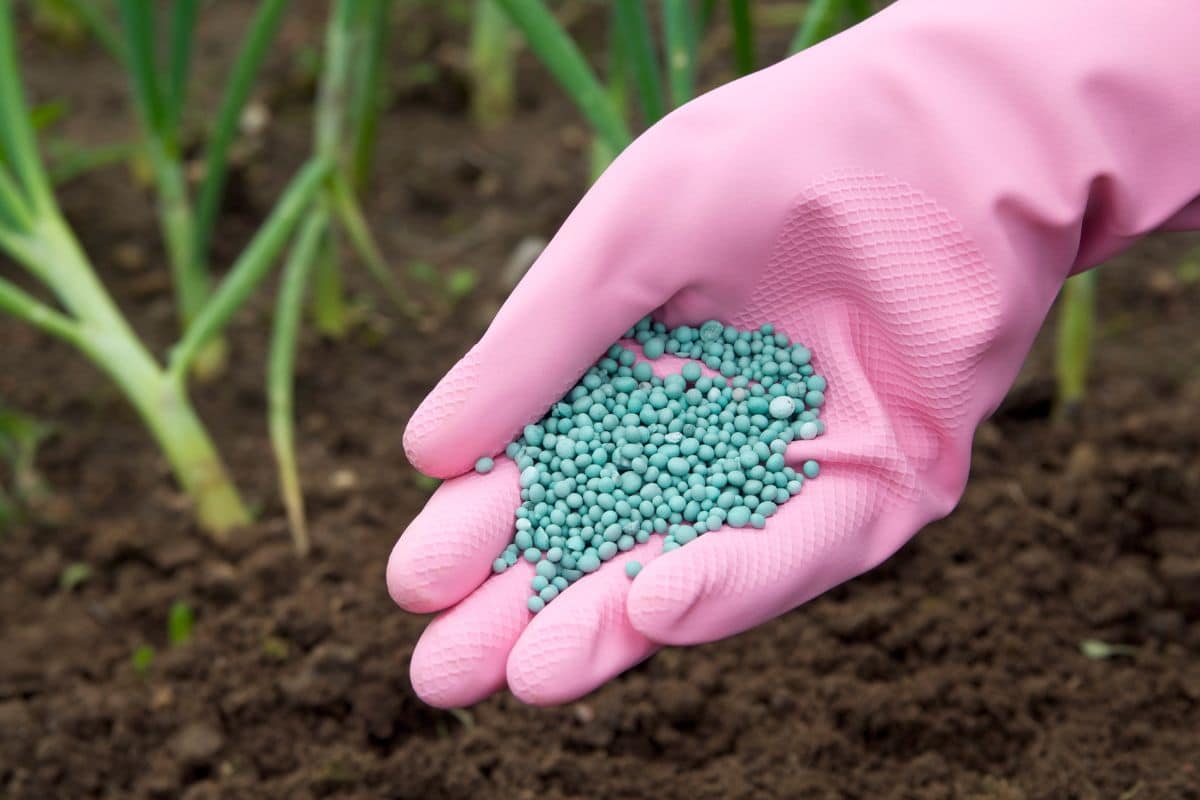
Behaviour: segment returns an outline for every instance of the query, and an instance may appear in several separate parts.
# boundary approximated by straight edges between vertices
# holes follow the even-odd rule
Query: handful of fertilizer
[[[762,528],[783,502],[800,493],[804,481],[820,474],[817,461],[805,461],[798,472],[785,463],[784,451],[794,439],[814,439],[825,431],[819,412],[825,401],[826,380],[814,371],[809,350],[766,325],[748,332],[714,321],[671,329],[646,317],[629,330],[623,339],[637,341],[649,362],[667,355],[683,360],[678,372],[660,377],[629,348],[618,342],[540,422],[530,425],[504,451],[520,468],[521,500],[514,539],[494,561],[493,571],[500,574],[523,558],[536,566],[528,606],[535,614],[571,584],[617,555],[661,533],[665,552],[726,526]],[[475,465],[478,472],[491,471],[492,459],[483,458]],[[625,571],[633,578],[641,564],[630,560]]]

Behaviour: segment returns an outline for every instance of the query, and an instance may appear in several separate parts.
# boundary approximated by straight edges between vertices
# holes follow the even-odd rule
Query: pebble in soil
[[[819,463],[806,460],[797,471],[784,462],[790,441],[820,437],[825,428],[819,414],[825,401],[826,380],[813,369],[810,350],[765,324],[753,331],[739,330],[716,321],[670,329],[646,317],[627,332],[624,339],[638,342],[646,359],[655,360],[667,354],[685,360],[678,373],[656,376],[649,363],[623,344],[615,344],[541,421],[529,425],[504,452],[520,468],[521,506],[517,509],[515,538],[493,562],[493,571],[500,574],[523,559],[536,566],[527,607],[536,614],[575,581],[656,534],[663,535],[663,551],[674,550],[724,526],[763,528],[783,503],[800,493],[805,480],[818,477]],[[479,472],[490,472],[493,460],[482,457],[476,467]],[[625,571],[632,578],[641,566],[630,562]]]

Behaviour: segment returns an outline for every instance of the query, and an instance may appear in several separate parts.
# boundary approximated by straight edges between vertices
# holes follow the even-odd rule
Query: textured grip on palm
[[[769,321],[813,346],[818,366],[833,386],[824,416],[829,432],[819,441],[794,443],[787,453],[792,464],[812,456],[822,462],[822,475],[782,509],[763,532],[727,532],[706,538],[647,569],[635,582],[628,605],[634,626],[661,643],[694,643],[728,636],[782,613],[884,560],[926,522],[946,513],[957,500],[966,477],[970,438],[975,426],[970,399],[976,371],[999,324],[998,288],[979,252],[948,213],[910,187],[875,173],[842,173],[821,180],[802,194],[748,303],[731,318],[739,328]]]
[[[912,188],[874,173],[843,173],[824,178],[799,195],[756,282],[739,309],[711,305],[702,316],[723,317],[746,329],[770,321],[791,336],[810,343],[833,388],[825,415],[830,431],[821,441],[794,443],[787,456],[794,467],[816,455],[824,462],[823,475],[782,508],[763,531],[723,529],[664,557],[655,539],[581,581],[533,619],[523,607],[532,570],[526,566],[491,579],[468,597],[492,557],[510,539],[517,500],[515,466],[504,458],[489,476],[468,475],[449,481],[397,545],[390,577],[393,595],[402,606],[423,612],[467,598],[432,624],[413,655],[412,679],[422,697],[440,706],[470,703],[506,685],[527,701],[542,703],[568,701],[640,661],[665,642],[689,643],[721,638],[776,615],[883,560],[926,520],[949,510],[963,482],[971,425],[967,396],[973,374],[998,321],[996,289],[980,255],[949,215]],[[442,382],[422,407],[422,424],[460,412],[463,391],[486,391],[476,350]],[[948,490],[926,495],[921,475],[933,465],[953,476],[930,484]],[[633,557],[647,565],[632,583],[619,565]],[[673,322],[693,322],[667,301],[662,311]],[[633,302],[626,313],[634,320],[644,310]],[[493,513],[507,500],[508,515]]]

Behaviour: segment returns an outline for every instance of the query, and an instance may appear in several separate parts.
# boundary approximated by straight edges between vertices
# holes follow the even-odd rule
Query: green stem
[[[16,50],[16,41],[12,24],[11,0],[0,0],[0,121],[0,159],[9,164],[33,212],[52,207],[53,201],[52,192],[38,153],[35,136],[21,82]]]
[[[119,0],[118,5],[126,42],[127,68],[132,84],[135,101],[144,128],[148,137],[163,139],[167,150],[175,150],[175,143],[169,132],[162,90],[158,82],[159,68],[155,45],[156,34],[154,16],[154,4],[143,0]]]
[[[634,81],[637,88],[645,125],[649,126],[661,119],[665,110],[657,57],[645,6],[640,0],[616,0],[614,17]]]
[[[607,53],[607,83],[606,90],[613,108],[624,118],[628,111],[628,80],[624,49],[615,18],[615,7],[612,11],[608,32]],[[605,171],[619,153],[603,137],[593,136],[590,157],[590,177],[593,182]]]
[[[177,140],[180,128],[183,107],[186,101],[191,61],[191,55],[199,3],[198,0],[173,0],[171,6],[169,42],[169,72],[167,78],[167,89],[164,96],[165,107],[164,111],[166,127],[175,132]]]
[[[254,82],[277,31],[284,11],[291,0],[265,0],[258,7],[232,69],[204,155],[204,177],[197,196],[193,251],[197,263],[206,265],[210,243],[227,177],[229,151],[237,132],[238,123]]]
[[[408,299],[392,274],[382,253],[372,234],[357,199],[343,174],[335,170],[331,176],[331,200],[338,219],[350,242],[370,273],[384,290],[391,302],[402,312],[413,318],[419,315],[419,310]]]
[[[173,350],[169,366],[171,374],[181,380],[202,347],[218,335],[270,269],[288,241],[296,224],[317,193],[330,171],[330,163],[316,158],[303,167],[277,202],[270,216],[236,261],[226,277]]]
[[[78,328],[78,335],[70,341],[113,379],[139,413],[166,456],[182,488],[195,503],[198,520],[205,529],[220,539],[232,528],[250,519],[205,429],[190,405],[181,381],[164,372],[135,335],[107,293],[65,222],[54,215],[43,218],[34,232],[38,251],[45,265],[44,278],[75,318],[70,323]]]
[[[837,33],[839,29],[839,19],[845,7],[845,0],[812,0],[798,29],[789,47],[789,54],[795,54]]]
[[[147,149],[157,188],[158,202],[158,213],[167,251],[182,329],[187,330],[207,301],[211,290],[209,273],[193,257],[193,241],[194,219],[188,197],[183,165],[177,156],[167,152],[165,142],[153,136],[148,143]]]
[[[49,283],[50,272],[53,265],[47,265],[43,260],[43,254],[39,241],[26,231],[15,231],[0,225],[0,247],[24,267],[34,277],[44,283]]]
[[[325,62],[318,91],[315,114],[314,147],[318,157],[333,165],[335,176],[341,176],[343,152],[341,148],[347,123],[347,109],[350,102],[353,55],[356,51],[356,40],[360,33],[357,23],[361,15],[363,0],[336,0],[332,9],[325,40]],[[332,232],[321,249],[316,298],[317,326],[325,335],[336,337],[344,333],[346,324],[345,301],[341,295],[342,283],[336,249],[332,245]],[[336,204],[331,186],[322,202],[331,208]]]
[[[139,412],[171,464],[180,484],[194,501],[200,525],[219,537],[249,518],[209,438],[186,397],[182,382],[165,373],[138,339],[103,286],[55,204],[34,141],[22,95],[14,50],[9,0],[0,0],[0,118],[9,123],[0,127],[6,145],[16,145],[8,153],[18,177],[31,194],[32,225],[18,234],[7,230],[3,246],[54,292],[73,320],[45,307],[8,283],[4,288],[4,308],[46,331],[70,341],[115,381]],[[126,0],[122,8],[136,29],[142,11]],[[139,52],[145,48],[142,34],[130,36],[139,41]],[[144,115],[149,120],[154,114],[149,108]]]
[[[26,199],[21,189],[4,165],[0,163],[0,211],[3,215],[7,224],[11,228],[26,229],[32,224],[33,218]]]
[[[1058,386],[1058,403],[1060,412],[1073,410],[1079,406],[1085,398],[1087,379],[1091,364],[1095,330],[1096,288],[1096,271],[1093,269],[1070,278],[1064,286],[1061,298],[1056,351],[1056,374]]]
[[[496,0],[504,9],[513,23],[522,33],[531,49],[551,72],[599,135],[609,146],[613,152],[620,152],[632,139],[626,121],[610,101],[605,89],[598,80],[576,45],[541,0]]]
[[[157,190],[159,219],[167,252],[181,329],[187,331],[207,301],[210,290],[210,278],[205,265],[194,257],[193,242],[195,220],[190,205],[178,137],[171,110],[172,98],[166,97],[159,81],[158,57],[156,52],[154,6],[144,0],[120,0],[119,8],[126,35],[127,66]],[[223,351],[218,347],[204,360],[202,374],[207,375],[220,367]],[[178,13],[186,19],[172,23],[172,35],[183,33],[188,12],[185,8]],[[173,70],[168,79],[173,81],[177,77]],[[172,46],[183,46],[173,41]]]
[[[511,39],[511,27],[504,12],[494,0],[476,0],[472,23],[469,55],[470,73],[472,86],[471,107],[474,121],[482,129],[493,129],[507,123],[512,117],[515,92],[515,69]]]
[[[110,332],[114,335],[136,340],[136,336],[97,277],[95,272],[68,225],[56,210],[47,212],[40,217],[23,241],[21,250],[9,250],[10,254],[24,263],[35,276],[53,291],[62,306],[73,318],[72,322],[81,327],[80,339],[85,344],[93,331]]]
[[[367,27],[365,52],[360,61],[360,71],[352,116],[352,139],[350,167],[353,184],[358,191],[366,187],[373,159],[379,121],[385,100],[385,66],[386,48],[390,30],[392,0],[370,0],[370,5],[364,23]]]
[[[750,4],[747,0],[730,0],[731,16],[734,34],[734,40],[735,61],[739,74],[748,74],[755,69],[755,54],[754,35]]]
[[[116,164],[130,161],[143,151],[144,147],[137,143],[118,143],[88,147],[58,139],[47,142],[47,157],[51,182],[56,186],[66,183],[88,172]]]
[[[99,3],[94,0],[64,0],[71,9],[84,23],[104,49],[119,63],[125,63],[126,57],[124,46],[115,27],[105,15]]]
[[[269,409],[269,430],[278,468],[280,487],[296,551],[302,556],[308,553],[310,545],[294,442],[294,372],[301,315],[305,292],[314,262],[328,229],[328,218],[324,211],[318,208],[309,213],[285,266],[278,294],[268,363],[267,390]]]
[[[335,248],[336,244],[332,230],[327,230],[318,247],[316,272],[314,284],[313,315],[316,326],[321,335],[331,339],[340,339],[345,335],[349,323],[343,288],[341,272],[339,268]]]
[[[75,321],[46,305],[7,280],[0,278],[0,310],[40,330],[77,346],[80,344],[80,327]]]
[[[692,99],[694,92],[694,80],[698,57],[698,44],[695,23],[692,13],[690,0],[662,0],[663,24],[672,107],[678,107]]]
[[[848,0],[847,5],[853,23],[857,23],[862,21],[869,17],[873,12],[872,5],[870,0]]]
[[[359,12],[362,0],[336,0],[326,35],[326,59],[317,98],[315,141],[317,155],[337,162],[346,122],[346,112],[348,105],[352,58],[357,46],[357,28],[355,22]]]
[[[101,334],[92,338],[83,349],[119,385],[138,411],[169,462],[179,483],[194,503],[200,525],[222,540],[231,529],[249,522],[249,515],[205,429],[191,406],[181,382],[164,373],[136,338]]]

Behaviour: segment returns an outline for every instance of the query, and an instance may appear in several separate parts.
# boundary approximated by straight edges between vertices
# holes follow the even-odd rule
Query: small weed
[[[65,117],[69,111],[69,107],[66,101],[60,99],[30,107],[30,121],[35,131],[43,132]]]
[[[474,290],[478,284],[479,276],[477,272],[470,268],[458,268],[451,272],[444,284],[447,297],[453,304],[457,304]]]
[[[168,635],[168,641],[172,647],[182,646],[191,640],[195,621],[193,611],[189,605],[181,601],[176,601],[170,608],[167,621]]]
[[[29,4],[31,8],[31,20],[35,30],[59,45],[75,47],[82,43],[86,36],[86,23],[69,0],[31,0]]]
[[[77,588],[89,580],[92,574],[91,568],[89,564],[82,562],[76,562],[65,567],[60,575],[59,582],[60,589],[65,592],[70,592]]]
[[[131,663],[135,673],[144,678],[147,676],[154,663],[156,653],[154,648],[147,644],[141,644],[133,652],[131,658]]]
[[[0,465],[7,473],[7,477],[0,477],[0,530],[36,512],[50,498],[49,488],[35,466],[39,447],[54,433],[53,427],[36,419],[6,407],[0,401]]]
[[[9,529],[17,520],[17,511],[14,503],[4,490],[3,485],[0,485],[0,535]]]
[[[475,269],[468,267],[459,267],[444,273],[429,263],[422,261],[414,261],[407,266],[407,273],[412,282],[423,289],[428,301],[424,304],[426,310],[436,323],[441,322],[467,297],[475,290],[479,282],[479,274]]]
[[[1135,656],[1138,648],[1128,645],[1107,643],[1103,641],[1094,639],[1082,640],[1079,646],[1082,654],[1090,660],[1107,660],[1119,656]]]
[[[1193,285],[1200,282],[1200,246],[1188,252],[1180,262],[1177,268],[1177,275],[1181,282],[1186,285]]]
[[[426,492],[431,493],[437,489],[441,482],[437,479],[420,473],[414,473],[414,482],[419,489]]]
[[[466,730],[472,730],[477,726],[472,713],[464,709],[450,709],[449,712]]]
[[[286,661],[290,654],[290,648],[288,642],[280,637],[273,636],[269,636],[263,641],[261,651],[263,659],[269,662],[280,663]]]
[[[477,726],[473,716],[469,711],[462,709],[448,709],[447,713],[454,718],[467,730],[472,730]],[[439,717],[435,723],[435,727],[438,737],[442,739],[448,739],[451,735],[451,731],[445,717]]]

